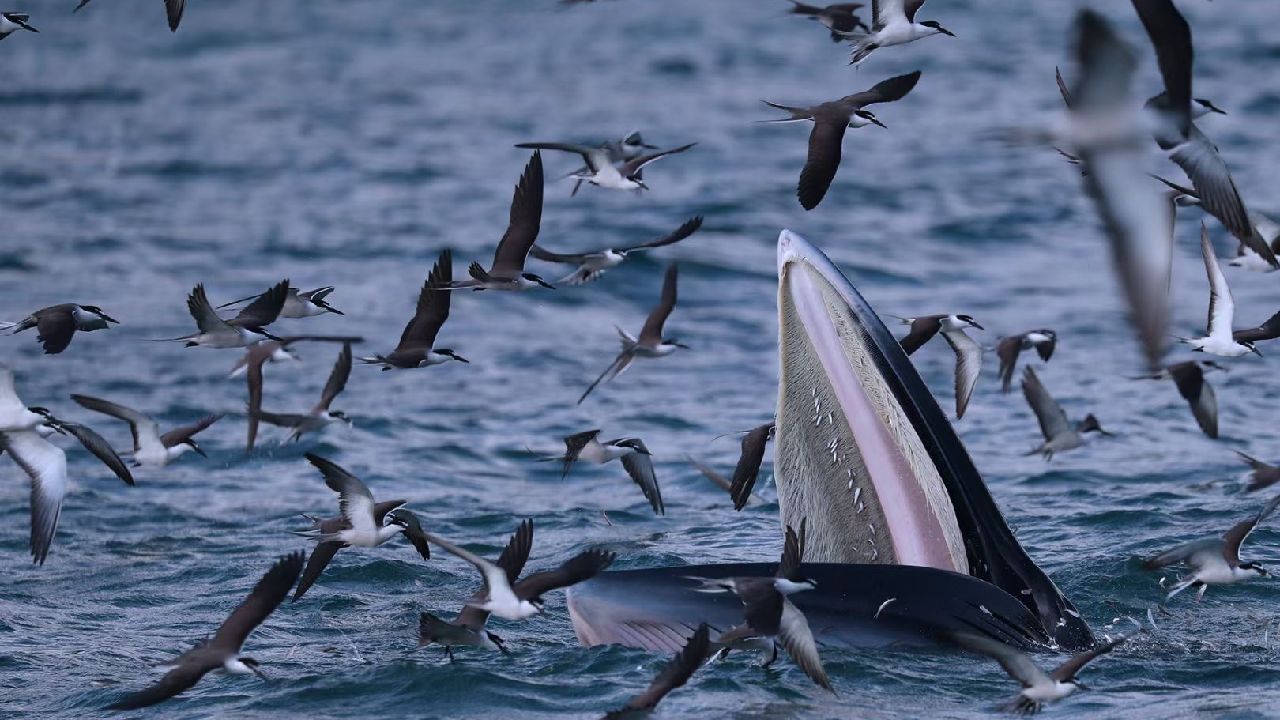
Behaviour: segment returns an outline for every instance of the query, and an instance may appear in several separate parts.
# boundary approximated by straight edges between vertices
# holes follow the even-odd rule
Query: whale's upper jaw
[[[1094,642],[1091,631],[1072,605],[1027,554],[1013,536],[948,419],[896,341],[859,293],[821,251],[796,234],[784,229],[778,241],[781,376],[775,452],[775,477],[783,521],[794,524],[807,516],[810,540],[807,558],[816,562],[896,563],[927,566],[969,573],[999,586],[1035,612],[1057,644],[1065,648],[1082,648]]]

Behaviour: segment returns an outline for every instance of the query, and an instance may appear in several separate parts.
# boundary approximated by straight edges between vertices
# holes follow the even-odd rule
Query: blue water
[[[1076,3],[940,0],[921,11],[957,34],[878,52],[857,72],[815,23],[784,16],[779,2],[628,0],[563,10],[549,0],[468,2],[191,0],[180,32],[167,32],[160,3],[98,0],[73,17],[69,2],[28,2],[39,35],[20,33],[0,44],[0,315],[13,321],[39,307],[69,300],[100,304],[123,324],[77,338],[63,355],[43,357],[31,333],[0,340],[0,360],[16,368],[20,396],[128,444],[126,428],[71,404],[69,392],[104,396],[148,412],[168,428],[214,410],[230,415],[200,437],[211,458],[188,457],[125,488],[78,448],[67,446],[73,484],[52,554],[43,568],[29,564],[27,478],[0,458],[0,717],[83,717],[154,678],[147,667],[212,631],[277,556],[302,547],[300,513],[335,514],[336,499],[301,455],[317,451],[363,477],[379,498],[407,498],[432,530],[494,555],[521,516],[538,525],[531,569],[554,565],[586,545],[616,550],[620,568],[771,559],[778,553],[776,505],[738,513],[682,459],[690,453],[728,470],[737,442],[714,435],[759,424],[772,415],[777,377],[774,238],[788,226],[822,245],[881,313],[969,312],[989,329],[982,341],[1044,325],[1059,331],[1059,353],[1037,372],[1073,418],[1092,410],[1116,436],[1053,460],[1022,456],[1039,434],[1020,395],[1001,396],[993,355],[959,431],[1020,539],[1101,633],[1121,614],[1145,615],[1162,591],[1133,558],[1189,538],[1221,532],[1266,501],[1243,493],[1237,449],[1272,458],[1277,386],[1267,360],[1243,359],[1216,376],[1222,439],[1201,436],[1173,385],[1130,382],[1140,363],[1109,270],[1100,229],[1075,172],[1051,151],[990,144],[985,131],[1046,118],[1059,107],[1053,76]],[[437,647],[414,654],[417,612],[452,613],[476,583],[471,569],[445,556],[424,564],[405,543],[343,552],[302,602],[283,606],[246,645],[272,679],[208,678],[185,696],[135,715],[160,718],[594,717],[640,691],[666,659],[623,647],[579,648],[560,597],[533,623],[492,623],[514,649],[511,658],[464,650],[451,665]],[[645,197],[590,188],[570,199],[568,183],[549,184],[541,240],[556,250],[647,240],[700,213],[707,225],[687,242],[631,260],[590,287],[520,295],[460,295],[439,340],[473,361],[402,374],[358,368],[337,404],[356,424],[291,447],[270,433],[254,456],[244,457],[243,382],[223,379],[237,354],[142,342],[190,332],[184,297],[200,281],[218,301],[252,294],[285,276],[303,288],[332,283],[342,316],[280,322],[279,332],[363,333],[368,351],[393,347],[437,252],[452,246],[458,266],[488,259],[505,226],[511,188],[528,158],[520,140],[617,137],[637,127],[655,145],[700,144],[651,168]],[[1054,711],[1064,716],[1260,717],[1277,715],[1276,584],[1257,582],[1178,599],[1158,627],[1086,672],[1093,689]],[[830,649],[824,659],[840,696],[824,694],[786,661],[764,672],[744,653],[702,672],[658,710],[658,717],[984,717],[1015,688],[994,664],[977,658]],[[1182,1],[1197,36],[1197,92],[1231,113],[1204,121],[1252,207],[1280,212],[1274,115],[1280,106],[1280,51],[1271,3]],[[876,111],[889,128],[849,131],[842,170],[821,207],[806,214],[793,197],[808,126],[752,124],[775,115],[759,99],[798,104],[827,100],[917,68],[924,76],[910,97]],[[658,519],[617,466],[579,469],[565,481],[523,449],[555,450],[561,436],[592,427],[643,438],[656,457],[668,514]],[[659,291],[663,262],[681,262],[680,301],[667,330],[695,349],[636,368],[577,408],[573,400],[615,353],[614,323],[636,331]],[[1208,292],[1196,244],[1197,212],[1179,219],[1173,331],[1201,330]],[[266,408],[298,412],[314,404],[337,349],[312,344],[300,366],[268,370]],[[1229,272],[1243,328],[1274,313],[1277,276]],[[951,351],[933,342],[913,358],[945,407],[951,406]],[[1263,526],[1250,540],[1248,558],[1274,557],[1279,532]],[[1101,2],[1135,43],[1143,36],[1128,4]],[[547,154],[548,178],[573,170],[573,157]],[[1141,80],[1153,93],[1159,79],[1148,59]],[[1210,222],[1223,257],[1235,243]]]

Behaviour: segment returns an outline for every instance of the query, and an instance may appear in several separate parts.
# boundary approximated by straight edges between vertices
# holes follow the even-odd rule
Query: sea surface
[[[551,0],[190,1],[179,32],[167,31],[160,1],[97,0],[74,16],[71,0],[27,2],[38,35],[21,32],[0,43],[0,316],[11,321],[65,300],[102,305],[121,325],[76,338],[66,353],[44,357],[32,332],[0,339],[0,361],[16,369],[21,398],[92,426],[126,449],[128,428],[71,403],[70,392],[102,396],[147,412],[167,428],[218,411],[228,415],[198,438],[209,455],[137,472],[137,487],[125,487],[78,446],[66,444],[72,482],[51,556],[42,568],[29,563],[27,476],[0,457],[0,717],[82,718],[157,677],[150,668],[213,630],[278,556],[307,547],[300,513],[336,515],[336,498],[302,454],[321,453],[363,478],[379,498],[406,498],[432,531],[494,556],[522,517],[537,524],[531,569],[553,566],[586,546],[617,551],[616,569],[775,559],[781,546],[776,504],[736,512],[685,460],[691,454],[730,472],[740,431],[771,418],[777,381],[775,237],[788,226],[823,247],[884,317],[964,311],[986,327],[980,342],[1043,326],[1059,332],[1058,353],[1035,370],[1073,419],[1092,411],[1114,435],[1046,462],[1023,454],[1040,440],[1036,423],[1018,391],[1002,396],[992,354],[959,432],[1019,538],[1101,634],[1127,630],[1161,599],[1160,574],[1141,571],[1137,558],[1184,540],[1221,533],[1268,499],[1242,492],[1246,469],[1233,450],[1274,460],[1280,386],[1271,345],[1215,374],[1222,438],[1203,437],[1172,383],[1129,380],[1143,369],[1117,294],[1101,229],[1075,170],[1049,149],[992,142],[992,130],[1047,121],[1060,107],[1053,66],[1073,76],[1066,43],[1077,2],[935,0],[920,12],[956,33],[877,52],[857,71],[816,23],[787,15],[784,0],[622,0],[564,9]],[[492,624],[514,650],[510,658],[461,648],[451,664],[438,646],[414,652],[418,612],[453,613],[478,582],[470,567],[442,553],[426,564],[401,540],[375,550],[345,549],[301,603],[285,603],[245,645],[271,678],[208,677],[184,696],[126,718],[595,718],[644,688],[667,658],[628,647],[578,647],[559,592],[537,621]],[[684,243],[634,257],[591,286],[521,294],[459,294],[439,341],[472,361],[404,373],[359,366],[336,403],[355,423],[288,446],[268,428],[257,452],[245,456],[245,383],[224,377],[239,354],[146,341],[191,332],[185,296],[202,281],[216,303],[256,293],[287,276],[298,287],[337,286],[329,300],[346,315],[279,322],[277,333],[363,334],[362,354],[393,348],[436,254],[452,247],[459,276],[473,259],[486,264],[506,225],[512,187],[529,157],[518,141],[613,139],[638,128],[656,146],[698,145],[647,169],[645,195],[589,188],[570,198],[573,156],[549,152],[541,242],[561,252],[647,240],[702,214],[706,226]],[[1050,710],[1056,717],[1280,717],[1276,582],[1260,581],[1177,598],[1153,630],[1088,668],[1091,689]],[[1017,688],[994,663],[974,656],[831,649],[823,655],[839,695],[822,692],[786,660],[765,671],[745,652],[705,669],[657,710],[656,718],[988,717]],[[1230,113],[1203,120],[1252,208],[1280,213],[1280,45],[1273,2],[1181,0],[1196,37],[1196,91]],[[849,130],[841,171],[822,205],[805,213],[794,198],[809,125],[755,123],[778,115],[759,100],[801,105],[829,100],[919,68],[923,79],[904,101],[874,109],[888,127]],[[557,451],[562,436],[591,428],[643,438],[656,460],[668,514],[657,518],[618,465],[578,468],[566,479],[528,453]],[[614,324],[635,332],[658,297],[664,264],[680,262],[680,301],[667,332],[693,347],[660,362],[644,362],[576,407],[576,397],[617,352]],[[1202,332],[1208,291],[1198,249],[1199,211],[1189,209],[1178,220],[1172,333]],[[311,343],[298,364],[268,368],[265,408],[301,412],[316,402],[338,348]],[[1229,270],[1241,328],[1276,312],[1279,276]],[[952,408],[952,352],[936,340],[912,358],[945,407]],[[1143,91],[1160,87],[1148,44],[1128,2],[1092,2],[1118,23],[1143,60]],[[1261,526],[1244,555],[1265,562],[1280,555],[1280,527]],[[1219,255],[1233,255],[1236,243],[1210,219]]]

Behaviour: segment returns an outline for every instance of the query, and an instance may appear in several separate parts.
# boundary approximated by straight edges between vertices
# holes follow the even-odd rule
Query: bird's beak
[[[207,459],[207,455],[200,446],[196,444],[192,444],[192,448],[194,452]]]
[[[640,180],[636,180],[635,182],[637,183],[638,187],[644,190],[649,190],[649,189],[646,183]]]
[[[254,674],[258,676],[262,680],[267,683],[268,678],[264,671],[259,667],[255,665],[250,667]]]
[[[28,24],[23,24],[22,26],[23,28],[32,32],[39,33],[37,29],[32,26]]]
[[[975,322],[971,322],[970,324],[977,329],[985,331],[985,328],[979,324]]]
[[[543,287],[548,289],[555,290],[555,287],[549,283],[540,279],[539,278],[536,282]]]
[[[1091,688],[1084,683],[1078,680],[1076,680],[1075,684],[1079,690],[1091,690]]]
[[[940,27],[939,29],[941,33],[945,34],[951,37],[956,37],[955,34],[950,31]]]
[[[692,349],[687,344],[681,343],[675,342],[677,343],[673,343],[676,347],[684,349]]]
[[[460,361],[465,363],[470,364],[470,361],[465,358],[455,354],[455,355],[452,356],[454,360]]]
[[[887,126],[875,117],[869,118],[873,124],[882,128],[887,129]]]
[[[102,312],[101,316],[104,320],[110,323],[114,323],[119,324],[119,321],[109,316]]]
[[[321,306],[322,308],[331,313],[339,315],[345,315],[345,313],[333,307],[326,304]]]
[[[1250,347],[1250,349],[1252,353],[1256,354],[1257,356],[1261,358],[1263,357],[1262,353],[1255,348]]]
[[[656,146],[649,144],[643,144],[642,142],[641,147],[642,147],[646,149],[655,149],[653,150],[660,149]]]

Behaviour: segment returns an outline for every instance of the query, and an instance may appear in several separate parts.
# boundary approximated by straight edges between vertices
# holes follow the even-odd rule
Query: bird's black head
[[[1261,577],[1271,577],[1271,573],[1259,563],[1253,562],[1246,562],[1239,565],[1239,569],[1249,571],[1253,571]]]
[[[662,344],[674,346],[678,348],[685,349],[691,349],[688,345],[684,344],[672,338],[662,340]]]
[[[919,24],[923,26],[931,28],[935,30],[939,33],[944,34],[948,36],[955,37],[954,33],[941,26],[937,21],[921,21]]]
[[[859,109],[854,112],[854,115],[873,124],[883,128],[887,128],[872,112],[864,109]]]
[[[1079,424],[1077,428],[1078,432],[1082,433],[1094,431],[1106,436],[1112,436],[1112,434],[1102,428],[1097,418],[1092,414],[1088,414]]]
[[[1210,113],[1214,113],[1226,115],[1227,113],[1213,104],[1210,100],[1202,98],[1194,98],[1193,101]]]
[[[105,313],[100,307],[91,305],[80,305],[81,308],[100,317],[106,322],[119,324],[119,322]]]
[[[521,277],[529,282],[533,282],[545,288],[553,290],[556,288],[537,275],[532,273],[522,273]]]
[[[208,458],[207,454],[202,449],[194,439],[189,438],[181,442],[186,445],[187,445],[196,453],[203,457]]]
[[[638,453],[647,455],[650,454],[648,450],[640,440],[636,438],[625,438],[614,442],[615,447],[625,447],[633,449]]]
[[[649,190],[649,188],[645,182],[639,178],[634,176],[629,178],[627,178],[636,183],[637,187],[643,190]]]
[[[447,357],[457,361],[460,361],[469,364],[470,361],[456,354],[453,350],[445,348],[434,349],[433,352],[439,355]]]
[[[624,147],[650,149],[657,149],[657,146],[644,143],[640,133],[638,132],[632,132],[623,139],[622,143]]]
[[[342,411],[331,411],[329,414],[331,418],[339,420],[348,424],[352,424],[352,420]]]
[[[345,315],[345,313],[329,305],[325,300],[312,297],[311,302],[315,305],[330,313],[341,315]]]
[[[985,328],[976,322],[973,317],[966,314],[957,314],[955,317],[961,321],[971,326],[980,330],[985,330]]]
[[[385,520],[385,525],[394,525],[403,528],[409,528],[411,523],[416,523],[416,519],[407,511],[398,508],[388,513]]]

